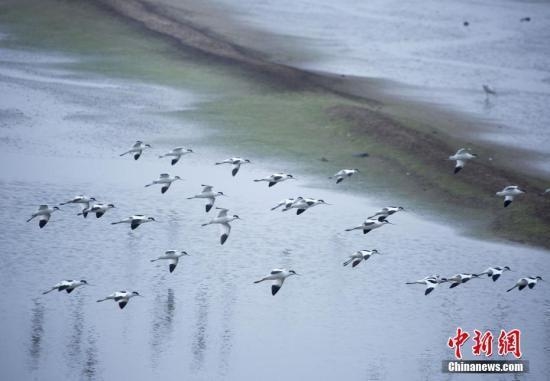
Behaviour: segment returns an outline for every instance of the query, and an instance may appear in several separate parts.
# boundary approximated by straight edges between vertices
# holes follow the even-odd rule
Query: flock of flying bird
[[[433,275],[405,284],[421,284],[426,286],[425,295],[430,294],[439,284],[450,283],[450,289],[486,274],[495,282],[504,272],[512,270],[507,266],[496,266],[479,273],[460,273],[448,278]],[[95,214],[96,218],[101,218],[106,212],[115,207],[112,203],[100,203],[93,197],[80,195],[58,205],[77,204],[84,206],[79,214],[85,218],[90,214]],[[346,229],[346,231],[360,230],[365,234],[391,223],[387,218],[405,208],[391,206],[383,208],[366,219],[361,225]],[[295,208],[297,216],[316,205],[330,205],[322,199],[297,197],[283,200],[271,208],[272,211],[280,208],[284,212]],[[228,239],[231,229],[230,222],[240,219],[239,215],[228,215],[228,209],[217,207],[218,212],[217,216],[201,226],[216,224],[220,226],[220,244],[223,245]],[[273,295],[277,294],[286,279],[291,276],[298,275],[293,269],[273,269],[270,274],[254,282],[273,281],[271,289]],[[213,208],[216,198],[226,195],[222,192],[215,192],[212,186],[203,184],[202,192],[187,199],[202,199],[206,201],[205,209],[207,213]],[[132,297],[141,296],[138,291],[117,291],[96,302],[114,300],[122,310]],[[53,213],[61,209],[57,206],[40,205],[37,211],[26,222],[38,217],[40,229],[46,226]],[[163,255],[151,260],[152,263],[161,260],[168,261],[170,274],[174,271],[180,258],[189,255],[186,251],[167,250]],[[42,293],[46,294],[54,290],[70,293],[77,288],[89,284],[86,280],[63,280]],[[375,254],[381,254],[377,249],[372,250],[360,250],[351,255],[342,265],[346,266],[352,263],[352,269]],[[454,170],[455,174],[462,170],[468,161],[478,156],[463,148],[448,158],[457,162]],[[111,224],[129,224],[132,230],[137,229],[142,224],[156,221],[153,217],[137,214]],[[164,172],[159,178],[144,186],[161,185],[161,194],[167,193],[172,183],[182,179],[178,176],[172,177]],[[495,194],[504,198],[504,207],[508,207],[515,197],[524,193],[518,186],[512,185]],[[295,179],[292,174],[277,173],[254,181],[258,182],[268,182],[268,188],[285,181]],[[194,151],[180,146],[158,157],[162,158],[171,157],[171,165],[177,164],[181,157]],[[544,280],[539,276],[531,276],[519,279],[513,287],[507,290],[533,288],[539,280]],[[233,157],[214,164],[219,165],[228,164],[232,165],[232,176],[236,176],[243,164],[251,163],[248,159]],[[139,159],[145,150],[152,146],[138,140],[130,149],[119,156],[132,155],[135,160]],[[337,184],[358,173],[359,169],[342,169],[328,179],[335,179]],[[544,193],[550,193],[549,188]]]

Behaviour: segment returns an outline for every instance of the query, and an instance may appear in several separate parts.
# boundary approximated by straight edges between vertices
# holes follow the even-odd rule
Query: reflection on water
[[[200,284],[195,299],[195,305],[197,309],[196,314],[196,321],[194,330],[194,336],[192,344],[193,362],[192,367],[195,372],[201,369],[203,365],[205,352],[207,348],[206,342],[207,336],[208,312],[209,307],[208,292],[208,286],[205,284]]]
[[[220,376],[224,376],[228,373],[230,365],[230,357],[233,344],[232,342],[233,336],[232,326],[234,326],[233,315],[233,308],[237,301],[235,289],[235,285],[229,277],[227,273],[223,278],[223,291],[222,295],[223,301],[222,300],[223,305],[221,326],[219,356],[220,354],[219,365],[219,372]]]
[[[85,360],[83,361],[82,374],[82,378],[86,380],[94,380],[96,379],[98,363],[97,354],[96,335],[94,330],[90,329],[87,333],[87,347],[85,351]]]
[[[70,317],[71,323],[71,332],[68,345],[66,347],[67,362],[71,368],[80,368],[82,349],[82,341],[84,326],[83,303],[83,298],[79,298],[73,301],[72,306],[73,310]]]
[[[38,299],[33,300],[34,306],[31,312],[31,338],[30,342],[29,353],[31,357],[31,369],[36,371],[40,358],[42,346],[42,337],[44,333],[44,307]]]
[[[157,367],[159,358],[164,351],[166,351],[168,343],[172,337],[174,316],[175,312],[175,297],[173,288],[168,288],[166,298],[160,295],[155,298],[155,308],[153,313],[154,317],[152,323],[152,337],[150,341],[151,349],[151,362],[153,367]]]

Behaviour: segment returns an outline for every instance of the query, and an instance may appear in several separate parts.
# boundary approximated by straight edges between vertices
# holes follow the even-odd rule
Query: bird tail
[[[511,288],[506,291],[509,292],[513,290],[513,289],[517,287],[517,285],[516,285]]]
[[[119,156],[123,156],[131,152],[128,151],[126,152],[125,152],[119,155]]]
[[[274,207],[273,206],[270,210],[272,211],[275,210],[281,206],[282,205],[278,205]]]
[[[200,225],[203,227],[208,225],[211,223],[205,223]]]
[[[351,228],[345,229],[345,231],[350,231],[359,229],[362,227],[355,227]]]
[[[49,293],[55,289],[56,288],[53,288],[49,290],[43,292],[42,294],[44,294],[44,295]]]
[[[187,197],[188,200],[193,199],[196,197],[194,196],[190,197]]]
[[[160,259],[151,259],[150,262],[154,262]]]
[[[30,222],[32,219],[36,217],[37,216],[34,216],[30,217],[30,218],[26,220],[26,222]]]
[[[158,158],[163,158],[166,156],[164,155],[159,155]]]
[[[351,258],[349,259],[344,262],[343,261],[343,266],[346,266],[350,264],[353,260],[353,258]]]
[[[263,181],[263,179],[254,179],[254,182],[258,182]]]
[[[410,285],[415,284],[418,282],[407,282],[404,284]]]
[[[222,162],[216,162],[215,165],[217,165],[224,164]]]
[[[254,280],[254,284],[259,283],[265,280],[265,278],[262,278],[262,279],[255,281]]]
[[[153,183],[149,183],[151,184],[146,184],[145,187],[149,187],[155,184]]]
[[[97,302],[102,302],[108,299],[106,298],[102,299],[99,299],[95,301]]]
[[[117,221],[119,222],[112,222],[111,225],[118,224],[122,223],[122,221]]]

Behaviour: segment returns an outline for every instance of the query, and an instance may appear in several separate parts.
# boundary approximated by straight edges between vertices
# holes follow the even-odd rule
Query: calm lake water
[[[408,211],[393,216],[391,225],[366,235],[345,231],[381,207],[393,203],[391,193],[378,199],[351,195],[346,183],[316,188],[310,185],[314,180],[300,170],[300,163],[256,157],[233,179],[229,167],[212,165],[215,161],[235,155],[250,156],[237,145],[212,146],[208,137],[224,135],[223,126],[209,126],[185,115],[201,102],[208,102],[207,96],[184,88],[174,88],[59,68],[59,62],[85,62],[90,57],[6,48],[0,51],[0,208],[2,212],[0,275],[0,378],[4,380],[103,379],[163,380],[264,379],[434,380],[475,378],[443,375],[440,362],[453,356],[445,344],[458,325],[467,331],[521,328],[523,351],[532,371],[527,375],[487,376],[492,380],[544,380],[550,373],[550,296],[545,283],[525,292],[504,292],[521,276],[550,274],[549,252],[525,246],[481,241],[458,235],[452,220],[447,225],[430,220],[411,200]],[[59,203],[82,192],[117,206],[100,219],[78,217],[78,206],[64,206],[43,230],[34,222],[24,222],[40,203]],[[479,272],[491,265],[508,265],[515,270],[494,283],[488,279],[476,280],[452,290],[442,287],[425,298],[423,286],[407,286],[403,283],[435,273]],[[240,216],[225,246],[219,246],[217,227],[199,225],[209,220],[202,201],[185,199],[201,190],[200,184],[211,184],[229,196],[218,202]],[[334,205],[316,207],[301,215],[268,210],[283,198],[300,195],[324,199]],[[288,279],[276,298],[271,296],[268,284],[252,282],[280,266],[289,266],[303,275]],[[138,290],[145,297],[133,299],[123,311],[111,302],[97,304],[95,300],[119,289]],[[168,249],[183,249],[192,255],[183,259],[171,275],[166,265],[148,262]],[[87,279],[92,285],[70,293],[40,294],[61,279]],[[373,248],[385,253],[353,269],[341,265],[353,251]],[[143,186],[164,171],[184,177],[163,196],[158,188]],[[173,167],[156,156],[177,145],[189,146],[196,150]],[[279,171],[289,171],[299,178],[271,188],[251,180]],[[108,223],[140,212],[158,219],[132,232],[127,226]],[[120,155],[138,138],[154,146],[137,161]]]

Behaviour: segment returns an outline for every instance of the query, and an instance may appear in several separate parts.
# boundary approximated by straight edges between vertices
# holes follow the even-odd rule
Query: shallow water
[[[524,357],[530,361],[531,373],[517,378],[536,381],[548,376],[550,298],[544,283],[526,292],[504,292],[520,276],[550,273],[548,252],[524,246],[499,244],[465,238],[450,227],[431,221],[411,210],[392,217],[395,224],[367,234],[343,231],[392,200],[390,193],[383,199],[349,196],[347,183],[314,188],[315,179],[300,171],[299,163],[256,157],[233,179],[229,167],[212,165],[216,160],[238,154],[247,157],[238,144],[212,147],[209,137],[223,132],[185,115],[201,102],[208,102],[207,96],[188,89],[159,86],[52,67],[51,59],[87,60],[78,56],[51,55],[38,51],[0,51],[0,111],[0,211],[10,221],[2,226],[0,329],[0,379],[180,379],[184,375],[194,380],[259,378],[277,380],[284,374],[288,379],[451,379],[440,373],[441,360],[452,358],[446,342],[458,325],[467,330],[522,328]],[[201,201],[184,199],[200,190],[200,184],[210,184],[230,195],[218,202],[240,215],[225,246],[219,246],[217,227],[200,227],[208,218]],[[78,206],[64,206],[44,229],[25,221],[39,203],[59,203],[82,192],[118,206],[100,219],[77,217]],[[495,283],[483,278],[451,290],[442,287],[426,298],[422,288],[403,284],[433,273],[480,272],[490,265],[508,265],[515,269]],[[301,215],[268,210],[281,199],[299,195],[323,198],[334,205],[315,208]],[[273,268],[288,265],[304,275],[288,279],[277,297],[271,297],[268,284],[251,284]],[[139,290],[145,297],[133,299],[123,311],[110,302],[98,304],[95,300],[119,289]],[[168,273],[166,264],[149,263],[150,259],[171,248],[187,250],[191,256],[182,260],[173,274]],[[65,278],[86,279],[94,285],[81,288],[71,294],[40,293]],[[363,248],[376,248],[384,253],[352,270],[341,265],[348,255]],[[191,146],[196,152],[173,167],[155,156],[177,145]],[[142,187],[164,171],[182,176],[186,181],[174,184],[164,196],[156,187]],[[159,220],[131,232],[127,226],[108,223],[136,213],[150,214]],[[299,180],[270,187],[252,180],[282,169],[293,172]],[[150,143],[155,147],[138,161],[117,156],[138,138]],[[486,377],[507,380],[512,376]]]
[[[457,2],[450,0],[395,1],[375,0],[366,2],[314,0],[286,1],[214,0],[214,4],[218,4],[237,22],[231,23],[220,23],[204,15],[201,21],[242,44],[251,46],[269,55],[273,60],[309,69],[335,73],[387,79],[394,83],[384,89],[391,94],[415,100],[421,100],[468,113],[485,128],[470,133],[472,138],[519,147],[538,154],[536,168],[549,173],[550,112],[546,111],[550,98],[550,4],[546,2],[529,2],[513,0],[477,0]],[[496,89],[498,96],[486,99],[481,84],[487,84]],[[158,0],[177,9],[181,4],[173,0]],[[521,17],[531,16],[531,22],[520,22]],[[247,33],[249,27],[262,33]],[[471,24],[467,27],[462,25],[465,20]],[[216,6],[210,6],[209,12],[216,10]]]

